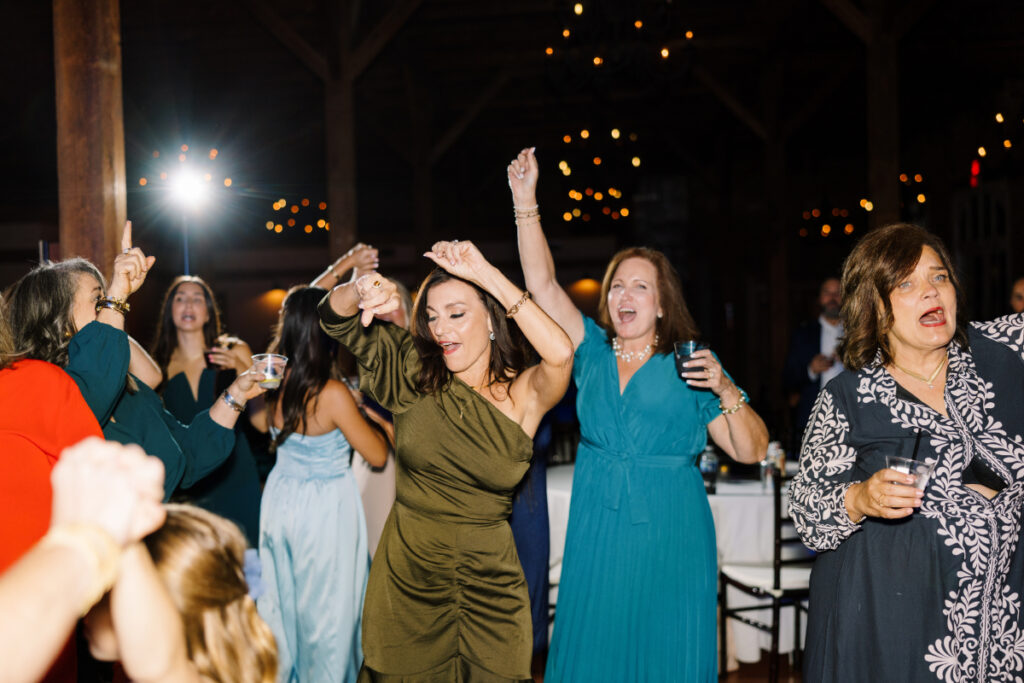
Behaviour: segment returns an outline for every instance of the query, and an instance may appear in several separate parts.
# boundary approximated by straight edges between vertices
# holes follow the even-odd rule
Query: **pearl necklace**
[[[651,352],[653,348],[657,346],[659,341],[659,336],[655,334],[653,343],[648,343],[643,350],[638,352],[624,351],[620,340],[617,335],[613,340],[612,345],[614,355],[625,363],[630,363],[634,361],[642,361],[646,359]]]

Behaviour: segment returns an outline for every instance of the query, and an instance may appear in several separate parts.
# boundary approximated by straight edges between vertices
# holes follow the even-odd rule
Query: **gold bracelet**
[[[53,546],[65,547],[79,552],[88,563],[93,571],[93,579],[81,604],[80,613],[84,616],[103,596],[112,587],[117,575],[121,550],[108,531],[94,524],[69,523],[52,527],[40,543],[40,547]]]
[[[535,205],[532,207],[524,208],[514,207],[514,214],[516,218],[530,218],[539,216],[539,205]]]
[[[728,408],[724,407],[720,399],[719,404],[720,411],[724,415],[730,415],[735,413],[740,410],[747,401],[746,397],[741,391],[740,397],[736,404]]]
[[[126,300],[103,296],[97,299],[95,306],[95,309],[98,314],[103,309],[112,309],[124,316],[130,311],[130,306]]]
[[[514,317],[527,300],[531,298],[531,294],[528,290],[524,290],[523,294],[519,300],[511,307],[508,310],[505,317],[510,319]]]

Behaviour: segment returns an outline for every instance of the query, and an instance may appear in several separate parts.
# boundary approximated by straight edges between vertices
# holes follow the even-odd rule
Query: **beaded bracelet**
[[[109,297],[101,297],[96,300],[95,309],[98,314],[103,309],[112,309],[124,316],[130,311],[130,305],[126,300]]]
[[[520,299],[511,307],[508,310],[505,317],[510,319],[514,317],[525,303],[531,296],[529,290],[524,290],[524,292]]]
[[[517,219],[522,218],[531,218],[539,216],[539,205],[535,205],[527,208],[514,207],[514,214]]]
[[[736,404],[728,408],[725,407],[720,400],[719,405],[720,410],[723,415],[730,415],[735,413],[740,410],[747,401],[747,397],[741,393],[739,399]]]

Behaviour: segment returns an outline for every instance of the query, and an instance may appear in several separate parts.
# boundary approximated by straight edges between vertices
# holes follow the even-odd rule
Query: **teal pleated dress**
[[[582,437],[577,454],[563,564],[545,683],[607,681],[626,682],[710,682],[716,680],[716,548],[713,521],[696,460],[707,440],[706,425],[721,413],[714,393],[691,388],[677,375],[672,354],[655,354],[638,369],[620,395],[616,359],[603,329],[585,316],[585,337],[575,353],[574,378],[578,387],[577,408]]]
[[[265,592],[257,600],[258,611],[273,631],[278,649],[278,681],[282,683],[354,683],[363,659],[360,642],[363,604],[370,563],[365,517],[360,496],[350,465],[351,448],[339,429],[316,436],[293,433],[277,448],[277,459],[267,481],[263,496],[259,548]]]

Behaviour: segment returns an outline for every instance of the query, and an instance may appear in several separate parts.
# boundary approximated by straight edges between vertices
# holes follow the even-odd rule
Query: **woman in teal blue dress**
[[[122,239],[123,249],[114,262],[112,279],[108,287],[98,269],[91,262],[78,258],[40,265],[21,278],[9,291],[5,308],[22,357],[48,361],[63,368],[73,378],[108,440],[138,444],[149,454],[160,457],[165,469],[165,500],[179,487],[191,487],[222,464],[234,445],[233,427],[247,400],[264,392],[250,372],[240,374],[209,409],[202,411],[189,426],[183,425],[164,409],[161,399],[146,383],[137,379],[135,369],[151,362],[137,346],[131,344],[123,326],[130,307],[126,300],[141,286],[155,259],[132,247],[130,222]]]
[[[220,312],[208,283],[195,276],[179,276],[171,284],[164,296],[151,354],[163,373],[162,396],[167,410],[181,423],[190,424],[200,412],[214,404],[220,391],[251,364],[251,349],[244,341],[222,335]],[[247,420],[241,419],[235,426],[235,445],[227,460],[195,486],[182,490],[177,497],[231,520],[240,526],[253,549],[258,546],[259,516],[261,491],[258,470],[246,432]]]
[[[573,375],[578,389],[577,408],[581,431],[553,635],[544,679],[550,683],[573,681],[637,681],[708,682],[716,680],[716,549],[714,527],[697,461],[710,433],[717,446],[739,462],[756,462],[764,457],[768,440],[767,429],[710,350],[696,351],[684,377],[677,373],[672,352],[674,342],[697,337],[697,329],[686,307],[676,274],[662,253],[644,248],[623,249],[610,261],[602,284],[599,322],[582,315],[556,281],[551,254],[541,229],[535,196],[538,168],[531,148],[511,162],[508,173],[517,219],[520,256],[527,286],[540,306],[566,330],[576,349]]]

